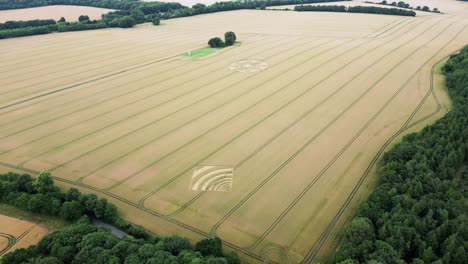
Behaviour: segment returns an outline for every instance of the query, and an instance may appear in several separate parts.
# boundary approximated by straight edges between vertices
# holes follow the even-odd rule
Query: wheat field
[[[219,236],[228,248],[236,251],[251,262],[308,263],[321,258],[333,241],[337,231],[372,184],[376,162],[386,148],[405,134],[416,131],[444,114],[450,107],[437,66],[445,58],[468,42],[468,5],[452,1],[438,1],[438,8],[446,13],[411,17],[356,14],[246,10],[226,12],[163,21],[161,26],[141,25],[133,29],[107,29],[2,40],[0,46],[4,51],[0,65],[0,169],[30,172],[50,171],[60,185],[98,194],[117,204],[123,217],[158,234],[180,234],[196,240],[210,236]],[[235,31],[241,43],[197,60],[183,58],[182,54],[204,47],[209,38],[222,35],[227,30]]]

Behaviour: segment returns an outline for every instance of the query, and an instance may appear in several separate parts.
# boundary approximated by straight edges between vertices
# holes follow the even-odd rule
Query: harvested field
[[[368,187],[376,160],[386,147],[406,133],[417,130],[444,114],[447,99],[435,85],[440,83],[433,66],[468,42],[467,4],[440,0],[438,7],[448,14],[414,17],[405,17],[362,14],[310,13],[247,10],[218,13],[164,21],[162,26],[143,25],[132,29],[113,29],[48,35],[0,41],[5,58],[0,66],[0,160],[3,170],[14,169],[32,173],[48,169],[61,185],[99,194],[117,204],[125,218],[160,234],[180,234],[196,240],[213,235],[221,237],[227,248],[235,249],[251,262],[308,263],[320,258],[339,226]],[[241,43],[196,60],[185,59],[182,54],[205,47],[209,38],[222,35],[227,30],[235,31]]]
[[[63,16],[68,22],[77,21],[80,15],[88,15],[91,20],[96,20],[101,19],[101,15],[115,10],[109,9],[81,6],[59,5],[54,6],[48,6],[32,8],[9,10],[4,10],[0,11],[0,23],[8,21],[26,20],[43,19],[51,19],[58,20]]]
[[[43,236],[47,235],[47,229],[30,222],[25,221],[0,214],[0,257],[5,254],[16,249],[21,248],[25,248],[31,245],[37,244]]]

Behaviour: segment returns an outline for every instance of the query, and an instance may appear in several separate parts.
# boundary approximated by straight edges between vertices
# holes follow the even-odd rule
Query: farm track
[[[346,200],[327,227],[322,233],[319,239],[308,253],[301,263],[312,263],[323,245],[333,231],[336,225],[346,210],[350,205],[352,200],[358,192],[361,187],[389,145],[399,136],[406,131],[417,125],[438,114],[442,108],[434,88],[434,76],[435,67],[448,58],[450,54],[437,62],[431,67],[430,84],[430,88],[429,90],[413,112],[411,114],[401,128],[393,135],[388,139],[375,155],[372,160]],[[416,115],[422,106],[426,102],[431,94],[436,103],[436,108],[434,111],[427,115],[410,124],[415,115]],[[466,27],[466,26],[459,32],[461,33]],[[440,52],[444,47],[437,51]],[[459,52],[457,50],[453,53]],[[431,59],[435,57],[436,53]]]
[[[2,110],[28,102],[39,99],[39,98],[46,97],[50,95],[58,93],[88,84],[111,77],[115,76],[138,69],[146,67],[160,62],[179,57],[181,54],[171,55],[171,56],[145,63],[140,65],[134,66],[121,70],[114,72],[92,79],[82,82],[51,91],[38,95],[17,102],[4,106],[0,106],[0,110]],[[18,97],[17,99],[22,97]],[[73,73],[76,74],[78,73]]]
[[[160,57],[169,51],[183,47],[193,47],[193,43],[184,43],[184,44],[173,46],[161,50],[157,49],[153,52],[148,53],[147,50],[151,48],[152,45],[148,44],[142,44],[142,51],[136,52],[127,52],[135,49],[131,47],[127,49],[120,50],[117,52],[110,52],[109,54],[94,56],[94,59],[98,59],[97,61],[101,62],[110,61],[108,64],[103,65],[94,63],[95,61],[90,62],[85,56],[79,60],[86,63],[72,68],[75,69],[83,69],[85,70],[77,72],[75,71],[70,74],[44,80],[39,82],[31,83],[21,86],[14,86],[9,90],[0,94],[0,95],[4,95],[34,87],[41,84],[48,83],[52,81],[64,79],[68,77],[89,72],[93,72],[95,70],[102,70],[110,67],[111,65],[113,69],[117,65],[123,65],[118,68],[126,68],[130,63],[135,65],[147,61],[148,57]],[[30,72],[20,74],[28,76],[26,79],[21,79],[21,82],[14,80],[9,83],[1,83],[5,86],[29,81],[38,77]],[[46,73],[53,76],[59,73],[62,73],[70,68],[59,68],[55,71],[49,72]],[[119,62],[111,61],[113,59],[117,56],[123,59]],[[99,74],[104,75],[110,72],[105,72]],[[62,65],[68,65],[70,62],[66,62]],[[91,65],[95,65],[97,67],[88,67]],[[129,58],[129,60],[123,60],[125,58]],[[41,71],[33,71],[37,73]],[[197,48],[203,47],[201,46]]]
[[[0,232],[0,237],[3,237],[8,239],[8,245],[4,249],[0,249],[0,256],[2,256],[4,254],[19,242],[35,228],[35,226],[33,225],[22,233],[20,236],[16,237],[12,235],[2,232]]]
[[[213,130],[225,124],[256,106],[257,104],[266,100],[280,91],[287,87],[283,87],[278,90],[254,104],[249,107],[244,109],[240,112],[219,124],[202,134],[189,141],[171,152],[166,154],[158,160],[152,162],[146,166],[134,173],[130,175],[123,180],[118,182],[112,186],[106,189],[107,190],[113,189],[155,164],[166,157],[176,152],[186,146],[197,140],[203,136],[209,133]],[[209,113],[213,112],[220,108],[226,106],[223,104],[218,107],[210,110],[197,117],[197,118],[189,121],[180,126],[173,129],[149,142],[147,142],[134,150],[136,151],[157,140],[177,130],[186,125],[191,123],[196,120],[203,117]],[[261,86],[257,86],[257,87],[247,91],[247,92],[236,97],[227,103],[230,103],[244,95],[249,93]],[[128,156],[133,151],[129,153],[125,153],[121,158]],[[106,162],[106,166],[117,161],[113,160],[108,164]],[[166,182],[162,186],[167,186]],[[274,79],[279,76],[276,76],[271,79]],[[327,50],[322,53],[328,52]],[[285,59],[287,60],[291,58]],[[316,56],[321,54],[321,53]]]
[[[109,188],[105,189],[108,190],[114,188],[122,184],[122,182],[118,182],[118,183],[114,185]],[[169,184],[171,182],[167,182],[158,188],[158,191]],[[155,162],[147,166],[149,166],[153,165],[160,160],[159,158],[159,160]],[[184,144],[182,147],[186,146],[188,144]],[[228,121],[233,120],[231,119],[227,120],[225,121]],[[191,143],[194,141],[191,141],[187,143]],[[177,149],[176,150],[176,151],[180,149],[181,147]],[[142,172],[146,167],[141,170]],[[188,169],[191,170],[189,169],[194,168],[192,167]],[[215,128],[218,127],[217,125]],[[195,138],[197,139],[200,137]],[[134,175],[130,176],[133,177],[133,176]],[[176,176],[177,177],[181,175]],[[342,55],[344,54],[339,54]],[[171,154],[173,153],[168,153]],[[165,157],[167,156],[166,154]],[[173,152],[175,152],[174,150]]]
[[[233,215],[245,210],[246,206],[252,204],[253,197],[270,191],[270,187],[265,187],[268,182],[282,182],[274,179],[285,177],[285,172],[292,169],[287,165],[301,155],[301,162],[309,155],[302,154],[317,138],[329,137],[327,130],[336,131],[334,123],[346,123],[349,118],[340,118],[349,112],[356,113],[355,109],[358,102],[367,101],[372,91],[381,82],[387,84],[386,78],[399,67],[403,65],[409,67],[407,63],[419,50],[424,57],[412,68],[408,68],[408,74],[374,106],[369,116],[362,120],[362,127],[356,127],[356,131],[342,143],[327,157],[314,174],[303,178],[305,183],[281,204],[271,213],[265,214],[273,216],[261,220],[255,225],[260,228],[258,235],[254,235],[252,242],[244,243],[237,242],[227,236],[221,235],[224,245],[240,252],[258,261],[265,261],[269,263],[291,263],[296,261],[288,254],[298,248],[291,249],[288,244],[274,243],[275,239],[283,233],[285,222],[290,223],[291,217],[285,218],[289,215],[297,215],[298,208],[303,208],[304,198],[313,197],[309,195],[310,191],[322,186],[324,180],[319,181],[329,171],[334,171],[350,154],[343,155],[349,148],[355,149],[356,141],[360,141],[363,134],[376,127],[375,123],[381,124],[383,118],[388,116],[390,105],[400,104],[402,94],[407,94],[409,84],[414,84],[414,79],[430,63],[444,52],[448,52],[447,47],[452,46],[454,41],[463,33],[467,26],[464,24],[460,30],[448,30],[452,26],[466,20],[445,16],[440,19],[431,17],[427,18],[406,19],[389,24],[359,38],[343,38],[344,42],[339,42],[339,38],[303,38],[299,37],[288,41],[287,36],[270,38],[272,43],[267,46],[267,50],[257,54],[266,60],[280,54],[285,49],[296,51],[300,49],[309,48],[315,53],[314,49],[323,45],[330,48],[320,53],[316,59],[321,61],[310,68],[304,73],[297,74],[288,85],[279,84],[273,89],[266,90],[263,86],[274,83],[288,73],[272,74],[263,77],[260,84],[250,87],[241,87],[245,89],[232,94],[227,92],[228,97],[220,97],[224,91],[233,90],[242,82],[251,83],[255,75],[247,75],[238,81],[231,80],[223,82],[222,86],[216,87],[217,82],[230,75],[218,74],[206,84],[198,86],[187,86],[192,81],[200,84],[201,78],[185,79],[163,83],[167,80],[173,79],[188,73],[186,71],[175,76],[163,75],[164,79],[157,82],[166,84],[151,92],[153,98],[145,96],[140,98],[140,91],[142,96],[154,83],[149,85],[139,79],[137,74],[129,72],[94,81],[88,84],[84,83],[79,89],[67,89],[64,93],[58,92],[8,107],[0,113],[0,116],[4,116],[7,122],[0,124],[0,131],[4,130],[11,133],[10,127],[17,129],[10,136],[0,132],[8,147],[9,140],[23,139],[19,143],[5,149],[0,154],[6,158],[5,162],[0,162],[0,165],[34,174],[38,173],[33,162],[29,167],[29,162],[40,160],[51,160],[55,157],[60,157],[57,164],[50,162],[51,170],[61,175],[65,173],[84,160],[89,160],[94,157],[98,158],[96,165],[91,167],[82,173],[76,173],[73,177],[61,178],[53,175],[57,181],[105,195],[127,205],[153,216],[168,222],[179,228],[202,237],[209,237],[220,234],[219,230],[227,226],[227,222],[231,223]],[[281,144],[288,135],[294,135],[293,131],[303,127],[305,120],[309,120],[322,110],[315,111],[323,106],[327,105],[339,99],[356,87],[358,76],[378,72],[371,69],[388,56],[389,58],[384,61],[393,61],[386,67],[381,67],[386,64],[381,63],[379,68],[386,69],[376,76],[360,90],[356,98],[350,97],[348,102],[337,110],[337,113],[324,120],[325,124],[313,128],[319,130],[312,135],[306,135],[307,139],[301,139],[293,144],[299,144],[292,149],[292,153],[286,152],[276,164],[272,163],[271,174],[269,170],[265,172],[266,178],[261,174],[255,178],[253,184],[243,186],[244,191],[228,199],[233,199],[223,211],[218,211],[214,223],[208,222],[212,230],[205,224],[201,225],[184,217],[198,209],[208,208],[213,195],[206,192],[194,193],[187,193],[175,201],[171,201],[179,207],[174,208],[154,207],[145,202],[151,197],[151,202],[164,197],[156,194],[164,189],[163,194],[182,188],[184,185],[182,176],[186,175],[197,165],[210,160],[216,162],[218,156],[222,162],[223,155],[229,155],[239,144],[249,138],[255,139],[254,134],[248,132],[260,132],[265,129],[254,129],[261,126],[266,127],[278,118],[272,118],[277,113],[295,110],[301,110],[288,118],[286,123],[282,123],[280,128],[267,134],[267,138],[261,138],[262,141],[244,151],[239,157],[235,156],[234,170],[243,167],[242,171],[248,170],[249,165],[256,161],[261,160],[258,156],[263,156],[267,149],[274,149]],[[373,154],[367,168],[363,166],[363,174],[355,175],[356,182],[349,189],[351,193],[346,192],[341,199],[335,202],[336,206],[326,217],[331,219],[327,224],[319,225],[320,229],[314,234],[317,238],[311,248],[303,248],[305,256],[298,261],[302,263],[310,263],[315,260],[324,243],[328,241],[336,226],[340,221],[344,213],[349,211],[350,206],[361,186],[372,170],[382,153],[398,136],[412,128],[436,116],[442,108],[434,90],[434,65],[431,69],[430,89],[422,94],[418,101],[412,101],[416,105],[410,109],[406,110],[409,116],[405,116],[404,123],[401,128],[395,127],[390,138],[382,138],[384,145],[375,150],[377,154]],[[227,139],[216,142],[200,153],[194,153],[194,157],[189,159],[175,169],[155,178],[148,178],[164,166],[155,165],[164,160],[164,165],[170,161],[175,160],[185,152],[190,152],[215,130],[218,134],[227,128],[237,128],[233,125],[227,125],[230,121],[237,120],[239,124],[240,117],[253,113],[262,113],[239,129],[233,130]],[[146,156],[140,166],[120,175],[115,175],[110,182],[99,183],[99,172],[110,173],[121,164],[129,164],[143,154],[153,153],[149,150],[159,147],[166,136],[170,139],[177,139],[176,145],[160,153],[155,150],[155,155]],[[115,127],[114,131],[119,132],[126,119],[140,117],[144,125],[140,126],[141,122],[128,130],[123,130],[121,136],[105,138],[94,146],[92,145],[70,157],[69,155],[57,156],[65,152],[62,147],[69,147],[75,148],[84,142],[90,142],[94,139],[98,139],[106,133],[99,133]],[[285,108],[305,100],[297,100],[302,97],[312,98],[315,93],[307,94],[315,87],[325,88],[323,84],[327,79],[338,78],[346,75],[346,82],[335,86],[316,102],[303,108]],[[179,139],[175,136],[168,137],[173,133],[195,122],[203,124],[202,120],[217,115],[207,115],[225,109],[229,110],[234,109],[229,116],[220,119],[194,133],[190,134],[190,138]],[[340,62],[338,70],[334,67],[323,71],[321,76],[315,80],[313,86],[301,87],[309,78],[299,81],[312,72],[328,64],[333,65],[333,60],[342,56],[347,59]],[[206,66],[199,72],[215,72],[222,63],[213,63],[229,57],[230,51],[199,62]],[[146,86],[132,85],[130,93],[123,84],[115,90],[111,85],[101,86],[95,84],[108,84],[110,79],[118,85],[119,77],[124,81],[127,76]],[[106,154],[118,142],[132,142],[131,138],[137,137],[135,143],[123,149],[126,151],[111,152],[109,157],[100,155]],[[18,163],[8,161],[9,158],[18,159],[14,155],[35,146],[42,147],[32,156],[19,157]],[[169,73],[180,65],[172,58],[153,65],[165,65],[162,70]],[[425,104],[429,98],[433,98],[437,108],[414,121],[415,115],[425,108],[424,114],[428,110]],[[143,188],[134,195],[125,196],[124,190],[135,188],[135,183],[139,184],[143,181]],[[430,29],[441,32],[432,38],[433,34],[427,35],[426,39],[422,38],[427,43],[411,42],[426,33]],[[337,74],[354,65],[361,65],[359,69],[352,71],[352,75]],[[385,53],[370,55],[361,61],[357,60],[388,44],[392,45],[382,49]],[[265,41],[264,38],[269,38],[269,34],[260,34],[252,36],[259,42]],[[262,102],[263,107],[271,104],[272,108],[265,112],[255,111]],[[296,55],[305,64],[309,60],[303,51]],[[222,98],[214,105],[203,103],[210,98]],[[452,36],[448,42],[442,42],[442,39],[438,39],[439,35],[445,35]],[[418,35],[408,40],[411,35],[406,36],[407,32],[412,32],[416,27]],[[67,102],[60,101],[60,99],[76,99],[69,95],[77,95],[80,99]],[[159,114],[156,110],[164,106],[170,111]],[[79,118],[69,126],[61,120],[72,120]],[[198,67],[190,67],[191,74],[198,73]],[[188,114],[176,116],[184,118],[180,120],[171,117],[183,112]],[[290,42],[301,41],[301,45],[288,46]],[[100,96],[91,98],[94,87]],[[97,130],[89,123],[97,121],[99,126]],[[107,91],[112,92],[112,98],[104,98]],[[278,100],[283,93],[290,95],[283,100]],[[314,43],[314,47],[307,46],[306,39]],[[394,56],[390,57],[389,54],[400,54],[404,52],[401,58]],[[276,62],[269,68],[273,70],[277,63],[281,65],[283,61]],[[128,97],[132,100],[119,100],[125,98],[135,92],[135,96]],[[160,132],[154,124],[165,127]],[[296,66],[291,66],[285,69],[292,72]],[[151,136],[144,137],[140,140],[137,136],[146,134]],[[340,49],[340,52],[326,53],[334,49]],[[368,46],[373,40],[377,41],[375,46]],[[134,71],[144,73],[144,67]],[[260,94],[262,97],[253,97],[249,94]],[[238,109],[234,108],[240,104],[231,101],[243,102]],[[254,52],[257,48],[250,46],[250,52]],[[429,50],[430,43],[434,43],[433,50]],[[273,251],[278,259],[271,259]],[[177,94],[172,94],[171,89],[177,89]],[[395,39],[405,37],[396,44]],[[177,106],[173,110],[169,109],[173,104]],[[256,89],[260,91],[253,93],[250,89]],[[174,103],[179,102],[185,102],[178,106]],[[114,118],[107,120],[103,119],[108,116]],[[201,207],[204,202],[208,202],[207,206]],[[206,110],[197,108],[209,106]],[[32,115],[22,114],[24,110]],[[189,111],[193,109],[197,110],[193,114]],[[191,212],[183,212],[190,207]],[[177,120],[175,124],[171,123],[172,119]],[[256,98],[261,101],[249,101]],[[220,205],[223,201],[214,201]],[[118,113],[125,113],[124,118]],[[48,106],[49,102],[56,107]],[[246,59],[253,55],[245,55]],[[215,88],[211,91],[207,86]],[[97,108],[89,108],[90,104]],[[359,49],[363,44],[366,48]],[[128,108],[132,113],[125,112]],[[281,51],[275,47],[282,47]],[[161,122],[167,118],[168,122]],[[28,138],[29,133],[34,136]],[[98,123],[101,118],[104,122]],[[383,43],[377,42],[384,39]],[[46,106],[43,110],[40,106]],[[259,106],[257,110],[263,110]],[[46,128],[52,128],[49,132]],[[190,108],[195,105],[199,107]],[[6,115],[12,113],[17,115]],[[285,196],[281,194],[277,197]],[[52,142],[48,143],[49,138]],[[244,106],[245,102],[249,103]],[[379,85],[379,89],[383,86]]]
[[[171,34],[160,38],[154,39],[154,41],[149,43],[139,44],[134,45],[131,47],[123,49],[119,46],[133,39],[133,37],[127,36],[129,37],[119,38],[117,43],[112,43],[116,45],[111,47],[113,48],[108,48],[111,43],[107,42],[103,43],[100,42],[96,43],[92,43],[91,45],[75,49],[76,43],[71,42],[69,45],[58,45],[62,49],[71,49],[73,48],[72,52],[93,50],[101,47],[105,48],[106,53],[102,54],[101,52],[100,56],[110,54],[116,51],[120,52],[132,50],[142,48],[148,48],[163,41],[172,40],[175,34]],[[40,60],[54,55],[54,59],[60,59],[60,62],[63,62],[63,59],[75,58],[76,54],[69,55],[60,57],[61,56],[56,56],[64,53],[59,50],[53,50],[49,53],[45,51],[55,48],[48,46],[42,50],[35,50],[35,56],[28,56],[27,59],[21,61],[16,58],[15,57],[14,64],[10,64],[2,65],[2,68],[10,68],[16,66],[21,66],[24,62],[29,62],[27,67],[22,67],[22,69],[29,68],[33,68],[41,65]],[[31,73],[34,72],[38,72],[33,70],[29,72],[20,72],[14,75],[5,75],[5,77],[10,77],[18,75]],[[87,54],[82,55],[84,56],[80,56],[80,60],[95,58],[91,56],[86,56]],[[50,64],[54,67],[63,65],[67,65],[70,61],[66,61],[66,62],[58,64]],[[11,72],[11,70],[0,71],[1,74]],[[31,62],[38,62],[36,63],[29,63]]]
[[[115,87],[121,87],[126,88],[125,85],[129,84],[135,80],[131,79],[131,80],[124,83],[120,83],[118,86],[114,86],[108,89],[92,94],[94,95],[102,93],[112,89],[115,90]],[[176,75],[169,78],[166,78],[160,81],[151,83],[142,88],[146,88],[152,85],[156,84],[175,78],[184,74],[185,73],[181,73]],[[28,108],[34,104],[29,104],[25,106],[20,108],[16,108],[10,111],[0,113],[0,116],[16,111],[23,110],[21,109]],[[179,66],[177,65],[173,66],[175,67],[171,67],[161,72],[158,72],[158,74],[162,74],[173,70]],[[23,118],[17,119],[7,123],[1,124],[0,127],[4,126],[6,125],[23,119],[30,118],[29,116]],[[187,72],[193,72],[193,70],[197,70],[208,65],[204,65],[200,67],[192,67],[194,68]],[[66,97],[71,94],[63,94],[56,97]],[[70,104],[68,101],[57,106],[56,107]],[[51,110],[56,110],[54,109],[47,109],[43,111],[34,114],[40,114],[46,111]],[[118,78],[123,78],[127,75],[120,75],[115,79],[111,80],[115,80]],[[124,95],[132,93],[134,91],[138,91],[138,89],[129,92]],[[88,98],[87,96],[83,96],[85,97],[79,98],[79,100]],[[131,74],[136,72],[130,71],[125,73]],[[148,76],[138,81],[144,80],[149,78]],[[41,103],[44,101],[36,102],[37,103]],[[113,97],[109,99],[113,99],[117,97]],[[99,103],[106,102],[107,101],[102,101]],[[92,88],[90,86],[85,88]],[[78,101],[76,99],[72,101]]]
[[[207,112],[205,112],[197,117],[175,128],[171,130],[171,132],[175,131],[181,127],[190,123],[197,119],[202,117],[208,113],[212,112],[221,107],[225,105],[223,104],[216,108],[212,109]],[[253,88],[253,89],[247,91],[233,98],[230,102],[245,95],[246,94],[250,93],[256,89],[257,88]],[[239,83],[245,80],[247,80],[254,77],[254,75],[253,75],[249,77],[233,84],[226,88],[230,88]],[[88,154],[97,150],[102,147],[104,147],[104,145],[103,145],[84,154]],[[62,164],[52,169],[53,170],[58,169],[56,168],[61,167],[66,164]],[[317,56],[330,50],[334,48],[331,48],[324,51],[317,55]],[[81,156],[74,158],[73,160],[67,161],[67,163],[77,159],[81,157]],[[120,137],[115,139],[112,141],[114,142],[118,140],[121,139]],[[129,133],[127,134],[129,135],[135,132],[136,130]],[[308,50],[313,49],[318,46],[314,46]],[[198,104],[199,101],[194,102]],[[170,132],[165,133],[169,135]],[[156,139],[151,140],[155,142]],[[143,144],[147,146],[148,143]],[[288,58],[284,60],[287,60],[291,58]],[[125,153],[125,156],[129,154]],[[184,109],[186,108],[182,109],[180,110],[186,110]],[[298,54],[296,55],[300,55],[302,54]],[[159,138],[163,136],[158,137]],[[321,43],[324,44],[326,43]]]
[[[184,53],[180,53],[147,63],[148,56],[151,57],[160,57],[164,55],[165,51],[174,50],[174,48],[181,47],[190,46],[190,44],[182,44],[184,45],[169,48],[164,50],[159,50],[150,54],[144,54],[131,61],[121,61],[117,64],[115,63],[111,63],[105,66],[111,65],[112,69],[108,71],[101,72],[96,75],[92,75],[87,77],[91,78],[84,82],[79,81],[73,85],[67,86],[74,88],[100,80],[106,79],[127,72],[131,72],[136,69],[140,69],[154,64],[181,56]],[[100,65],[94,68],[86,67],[85,71],[75,72],[71,74],[38,82],[24,86],[14,87],[9,91],[5,92],[0,95],[4,96],[5,94],[16,93],[22,90],[36,87],[38,85],[50,82],[56,80],[62,80],[69,77],[91,72],[96,69],[101,70],[102,66]],[[29,91],[25,94],[21,94],[13,98],[8,98],[9,101],[19,100],[29,95],[33,95],[37,93],[44,92],[43,94],[37,95],[16,103],[1,107],[0,110],[22,103],[53,94],[57,92],[61,92],[69,89],[70,88],[65,88],[54,90],[50,87],[36,91]],[[60,69],[56,72],[48,73],[50,76],[60,72],[63,72],[63,69]],[[135,66],[126,67],[129,63]],[[117,65],[122,65],[122,66],[115,69]],[[116,54],[112,54],[111,54],[114,59]],[[128,56],[133,57],[133,53]],[[247,40],[249,37],[245,37]]]
[[[0,249],[0,256],[1,256],[14,246],[16,243],[16,237],[13,236],[2,232],[0,232],[0,237],[6,238],[8,241],[8,243],[6,247],[2,249]]]
[[[134,132],[147,127],[154,124],[167,117],[184,109],[180,109],[176,111],[169,114],[164,117],[160,118],[149,123],[142,127],[136,129],[132,132],[124,135],[115,139],[111,142],[106,143],[105,147],[106,146],[111,143],[114,142],[123,137],[129,135]],[[94,134],[104,129],[114,125],[121,122],[126,121],[127,118],[120,120],[109,125],[96,131],[94,131],[81,137],[74,140],[66,143],[65,145],[63,144],[56,148],[62,148],[66,145],[74,143],[79,140],[83,138]],[[213,93],[212,95],[205,97],[200,100],[198,100],[191,104],[189,106],[193,105],[213,95],[215,95]],[[33,159],[48,153],[54,150],[54,149],[49,150],[49,151],[42,153],[38,156],[34,157]],[[64,164],[60,165],[55,168],[50,169],[54,170],[66,164],[65,162]],[[71,162],[76,159],[80,158],[81,157],[76,157],[66,163]],[[82,157],[83,156],[92,152],[90,151],[91,152],[83,153]],[[135,116],[140,114],[143,112],[139,112],[135,114]],[[149,110],[156,107],[161,106],[159,105],[150,108]],[[223,90],[218,91],[220,92],[215,93],[215,94],[225,91]],[[171,88],[179,87],[178,86],[178,85],[175,86]],[[231,88],[232,85],[226,88]],[[104,147],[104,145],[103,145],[98,148]],[[224,77],[217,79],[218,80],[223,78]],[[26,163],[28,161],[26,161],[22,163]],[[186,94],[182,94],[181,96],[185,95]],[[212,83],[216,81],[216,80],[212,82]],[[200,87],[200,89],[202,88],[204,87]],[[186,82],[190,82],[190,79],[189,81]],[[236,84],[240,82],[235,83]],[[196,90],[199,88],[195,89]],[[176,99],[179,97],[175,98]],[[173,99],[169,100],[170,101]]]
[[[384,57],[390,54],[397,49],[406,44],[405,43],[378,59],[358,74],[351,78],[349,82],[341,86],[331,94],[317,104],[312,108],[304,113],[297,119],[296,119],[290,124],[263,144],[253,152],[247,156],[234,166],[234,169],[237,169],[254,156],[269,145],[272,142],[278,138],[291,128],[298,123],[315,110],[326,102],[340,91],[346,87],[348,83],[354,80],[364,72],[376,64]],[[176,211],[168,216],[174,216],[181,212],[205,194],[207,193],[200,193]],[[316,87],[332,76],[337,72],[342,70],[357,60],[361,58],[359,55],[357,58],[345,64],[335,72],[322,79],[317,83],[311,87],[311,89]],[[223,148],[234,141],[240,137],[240,136],[229,141],[224,145],[197,162],[194,166],[197,164],[199,164],[218,152]],[[366,52],[369,53],[389,43],[383,43],[370,50]],[[280,108],[279,110],[274,112],[263,119],[262,122],[281,110]],[[180,176],[189,171],[194,167],[190,167],[189,169],[184,171],[179,175],[175,176],[177,177]],[[310,90],[308,90],[303,94],[301,94],[293,99],[293,101],[301,97]],[[159,188],[159,190],[163,188],[165,184]],[[252,129],[254,127],[250,127],[248,130]],[[243,132],[241,135],[245,134]]]
[[[152,87],[153,85],[161,83],[165,81],[170,80],[191,72],[196,71],[206,66],[211,66],[207,64],[200,67],[197,67],[187,72],[181,73],[159,81],[146,84],[142,87],[138,87],[137,89],[131,90],[127,92],[114,97],[109,98],[105,98],[105,100],[95,103],[91,105],[87,105],[84,107],[67,114],[48,120],[39,124],[34,125],[5,136],[0,139],[2,139],[37,127],[67,116],[92,107],[101,105],[101,104],[132,93],[142,91],[142,89],[147,89]],[[141,100],[143,100],[148,98],[170,90],[177,86],[172,86],[165,89],[154,93],[149,95]],[[115,87],[121,87],[125,89],[127,84],[131,84],[131,80],[130,82],[123,83],[108,89],[100,92],[106,92],[109,90],[115,90]],[[32,116],[29,116],[11,121],[0,125],[0,128],[9,124],[17,122],[24,119],[28,119]],[[163,73],[170,71],[178,67],[176,66],[162,72]],[[44,111],[35,114],[40,114],[49,110],[56,110],[54,109],[48,109]],[[134,101],[125,105],[129,105],[139,101]],[[183,83],[189,82],[195,79],[191,79]],[[79,99],[88,99],[86,96]],[[110,112],[116,109],[118,109],[114,107]],[[14,111],[21,110],[16,108]],[[66,94],[62,96],[66,96],[70,94]],[[30,106],[28,104],[25,108]],[[223,60],[222,58],[217,61]],[[67,103],[61,104],[66,105]],[[97,93],[93,94],[96,95]],[[258,48],[254,47],[252,48]]]
[[[168,218],[153,211],[147,209],[138,205],[138,204],[124,198],[116,195],[110,192],[100,190],[91,186],[90,186],[55,176],[52,176],[54,180],[83,188],[99,193],[106,195],[123,203],[141,210],[147,213],[157,217],[162,218],[182,228],[184,228],[204,237],[209,238],[210,236],[209,234],[203,231],[181,222]],[[248,252],[237,246],[227,241],[223,241],[224,245],[249,256],[259,261],[263,261],[262,257],[254,253]],[[41,172],[33,170],[20,167],[4,162],[0,162],[0,165],[13,169],[21,171],[31,174],[37,175]]]
[[[365,125],[340,151],[322,170],[293,201],[273,223],[260,237],[253,245],[244,248],[248,250],[252,250],[258,246],[265,238],[303,197],[321,177],[336,161],[370,125],[390,103],[401,91],[413,77],[411,77],[398,89]],[[297,156],[319,136],[324,132],[359,101],[374,87],[390,73],[423,47],[420,47],[414,51],[395,66],[388,72],[380,78],[360,96],[355,100],[337,116],[305,144],[270,175],[265,179],[269,180],[264,181],[246,196],[215,225],[211,232],[211,236],[215,236],[217,231],[224,221],[228,218],[240,207],[248,200],[272,178],[278,173],[293,159]],[[442,30],[441,33],[455,23],[454,21]],[[428,43],[439,37],[436,35],[435,37],[427,42]],[[420,67],[413,76],[417,74],[422,67]]]

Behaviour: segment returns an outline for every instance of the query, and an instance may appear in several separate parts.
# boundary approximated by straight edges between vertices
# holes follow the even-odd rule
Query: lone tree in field
[[[84,15],[80,15],[78,19],[80,23],[81,22],[91,19],[88,17],[90,16]]]
[[[224,42],[218,37],[214,37],[216,38],[211,38],[208,43],[210,47],[215,48],[224,47],[226,46]]]
[[[234,44],[236,40],[236,36],[234,32],[230,31],[225,33],[225,42],[226,46],[230,46]]]

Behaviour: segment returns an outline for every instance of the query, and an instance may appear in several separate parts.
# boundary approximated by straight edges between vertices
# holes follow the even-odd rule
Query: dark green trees
[[[236,40],[236,36],[234,32],[230,31],[229,31],[225,33],[225,42],[226,46],[230,46],[234,44]]]
[[[84,22],[82,21],[90,20],[89,16],[85,15],[80,15],[78,19],[79,22]]]
[[[222,242],[220,238],[216,237],[212,239],[205,239],[198,242],[195,247],[195,250],[199,252],[204,256],[211,256],[218,257],[222,256]]]
[[[466,189],[468,177],[456,174],[464,166],[466,176],[468,149],[468,45],[457,54],[452,55],[443,68],[446,78],[446,85],[453,104],[453,109],[442,118],[419,132],[405,136],[402,140],[383,156],[378,173],[378,182],[375,189],[358,209],[356,217],[345,228],[336,258],[336,263],[411,263],[415,264],[430,263],[440,263],[463,264],[468,257],[466,207]]]
[[[61,23],[66,22],[66,19],[63,17],[62,17],[57,21]]]
[[[152,21],[153,25],[160,25],[160,18],[158,17],[154,18]]]
[[[130,16],[125,16],[121,18],[120,18],[118,22],[118,26],[122,28],[129,28],[133,27],[136,23],[136,20],[134,19]]]
[[[209,46],[213,48],[218,48],[228,46],[230,46],[234,44],[236,40],[236,36],[234,32],[230,31],[229,31],[225,33],[225,41],[218,37],[211,38],[208,43]]]
[[[208,42],[208,45],[213,48],[216,48],[225,47],[225,43],[218,37],[213,37],[215,38],[211,38]]]

